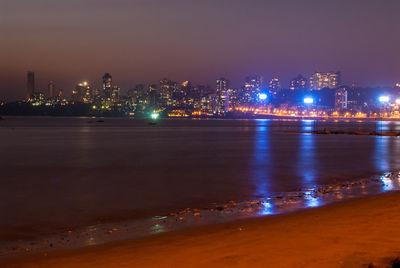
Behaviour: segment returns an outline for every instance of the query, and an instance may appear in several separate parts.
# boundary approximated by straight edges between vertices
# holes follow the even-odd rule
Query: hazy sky
[[[53,80],[58,88],[64,89],[68,94],[78,81],[87,80],[95,82],[99,85],[103,74],[108,71],[124,91],[139,83],[155,83],[161,78],[167,77],[176,81],[191,80],[196,84],[213,84],[216,78],[225,77],[232,81],[233,86],[239,86],[246,75],[257,73],[268,79],[277,76],[282,79],[283,85],[287,87],[288,80],[301,73],[307,76],[315,71],[341,71],[345,83],[357,82],[363,85],[391,85],[400,79],[400,0],[181,0],[0,0],[0,98],[13,99],[25,96],[26,80],[26,71],[31,70],[35,72],[37,89],[45,89],[49,80]]]

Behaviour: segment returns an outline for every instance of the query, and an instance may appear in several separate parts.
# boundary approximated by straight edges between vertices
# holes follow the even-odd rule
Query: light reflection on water
[[[306,200],[305,207],[311,208],[314,207],[322,206],[321,197],[313,196],[312,192],[316,190],[317,189],[311,189],[311,192],[306,193],[304,196],[305,202]]]
[[[269,126],[270,120],[257,120],[257,124],[255,138],[254,146],[253,165],[252,164],[253,172],[253,177],[255,181],[257,191],[256,196],[267,196],[270,192],[268,188],[268,182],[270,178],[270,169],[269,165],[271,160],[271,156],[269,138]]]
[[[268,201],[267,201],[260,203],[262,204],[262,208],[260,212],[259,212],[261,216],[264,216],[274,214],[274,205]]]
[[[1,156],[0,167],[3,173],[0,194],[4,201],[0,209],[0,215],[5,215],[0,224],[0,235],[20,229],[20,225],[43,226],[39,231],[46,232],[80,224],[91,224],[99,219],[131,219],[132,212],[140,218],[162,215],[179,210],[181,206],[197,208],[207,207],[211,202],[222,203],[230,199],[238,203],[256,199],[265,201],[258,206],[254,205],[257,215],[267,215],[286,210],[285,206],[300,208],[318,206],[326,203],[324,197],[314,193],[320,187],[373,176],[378,181],[376,188],[379,192],[399,189],[399,180],[376,176],[400,168],[400,137],[298,134],[299,131],[311,131],[316,129],[371,131],[400,131],[400,122],[316,122],[312,120],[296,121],[252,120],[235,121],[227,120],[161,120],[156,127],[149,127],[146,121],[118,119],[106,119],[103,124],[87,123],[88,119],[44,119],[30,118],[21,123],[16,119],[4,120],[2,127],[0,149],[8,153]],[[354,193],[345,188],[332,193],[332,200],[344,200],[350,196],[376,193],[375,189],[362,187]],[[161,232],[171,230],[158,220],[160,225],[148,225],[150,232]],[[295,200],[285,198],[285,193],[309,189]],[[284,197],[276,200],[267,198],[277,193]],[[14,202],[17,195],[20,202]],[[25,215],[33,215],[28,220]]]
[[[375,141],[375,164],[377,169],[382,172],[386,172],[390,169],[389,162],[389,148],[388,148],[391,137],[380,136],[376,136]]]
[[[316,173],[315,169],[317,164],[315,157],[315,135],[305,133],[300,135],[300,144],[298,152],[299,156],[298,165],[298,175],[303,178],[304,185],[308,185],[315,181]],[[302,120],[302,131],[310,131],[313,126],[314,121],[308,120]]]

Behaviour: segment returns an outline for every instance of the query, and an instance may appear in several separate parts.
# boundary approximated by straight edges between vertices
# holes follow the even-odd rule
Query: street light
[[[386,103],[390,101],[390,97],[388,96],[381,96],[380,95],[379,100],[381,103]]]
[[[303,100],[305,104],[313,104],[314,100],[314,99],[310,97],[305,97],[307,98],[303,98],[305,99]]]
[[[159,114],[154,112],[154,113],[151,114],[151,118],[155,120],[159,117]]]
[[[259,100],[263,101],[267,99],[267,94],[263,93],[259,93],[258,96]]]
[[[303,101],[308,107],[312,104],[314,103],[314,99],[311,97],[305,97]],[[316,128],[316,122],[314,119],[313,130],[314,132]],[[309,114],[309,111],[308,112]]]
[[[384,95],[379,97],[379,102],[381,102],[383,106],[382,105],[382,109],[380,113],[381,119],[381,132],[383,132],[383,122],[382,122],[383,120],[382,111],[384,114],[386,109],[385,104],[386,104],[390,101],[390,97]]]

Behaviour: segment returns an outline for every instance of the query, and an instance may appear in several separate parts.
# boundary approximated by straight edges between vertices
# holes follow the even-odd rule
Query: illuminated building
[[[316,72],[309,78],[310,88],[312,90],[320,90],[324,88],[329,88],[333,89],[338,87],[340,84],[341,80],[341,76],[340,72],[332,73],[326,73]]]
[[[307,79],[300,74],[295,78],[293,78],[290,82],[289,89],[292,90],[305,90],[307,87]]]
[[[45,97],[43,93],[33,93],[30,98],[30,103],[31,101],[32,106],[39,106],[44,104],[45,102]]]
[[[93,100],[93,92],[91,87],[88,82],[85,81],[85,82],[78,83],[72,93],[72,100],[75,102],[87,103],[91,103]]]
[[[55,95],[55,83],[54,85],[53,81],[50,81],[48,85],[48,98],[53,98]]]
[[[162,105],[166,105],[168,106],[173,104],[173,93],[176,91],[177,87],[177,83],[172,81],[165,78],[165,79],[160,80],[160,101]]]
[[[230,91],[228,88],[229,81],[224,78],[221,78],[216,81],[216,92],[218,100],[218,113],[222,114],[228,112],[230,107]]]
[[[246,103],[252,103],[254,104],[257,100],[257,94],[261,91],[263,80],[262,76],[256,75],[254,76],[249,76],[245,78],[244,92],[243,93],[242,100]]]
[[[115,85],[115,86],[112,87],[112,92],[111,96],[112,102],[118,102],[120,98],[120,89],[119,87]]]
[[[34,93],[35,89],[35,83],[34,72],[27,72],[27,86],[26,99],[28,99],[32,97]]]
[[[335,110],[338,111],[346,110],[347,109],[347,105],[348,93],[345,87],[342,87],[335,91]]]
[[[274,95],[275,95],[281,90],[281,86],[280,81],[278,78],[274,78],[272,79],[271,79],[268,86],[269,90],[270,93]]]
[[[103,93],[106,98],[111,98],[112,92],[112,76],[108,73],[106,73],[103,77]]]
[[[157,85],[153,84],[150,84],[148,88],[148,102],[151,106],[155,106],[158,102],[158,98]]]

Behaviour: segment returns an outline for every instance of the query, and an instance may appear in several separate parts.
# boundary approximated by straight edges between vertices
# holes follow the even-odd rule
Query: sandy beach
[[[370,262],[385,268],[400,252],[400,230],[398,226],[400,221],[400,192],[392,192],[333,204],[327,206],[299,211],[291,214],[270,216],[224,224],[207,226],[162,234],[137,241],[127,241],[75,250],[45,253],[16,259],[2,260],[1,267],[367,267]]]

